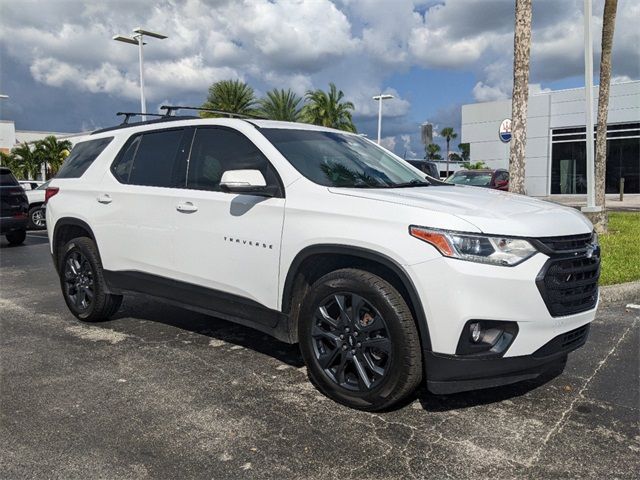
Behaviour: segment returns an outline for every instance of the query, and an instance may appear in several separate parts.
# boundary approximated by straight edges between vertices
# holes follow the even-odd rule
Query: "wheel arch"
[[[293,342],[297,341],[298,331],[298,310],[308,287],[320,276],[340,268],[347,268],[352,267],[364,269],[378,275],[392,273],[392,278],[386,278],[401,294],[405,299],[414,316],[419,334],[423,351],[431,351],[431,344],[427,321],[423,305],[413,282],[401,265],[393,259],[381,253],[361,247],[330,244],[320,244],[307,247],[299,252],[289,266],[282,293],[282,312],[289,316],[289,334]]]
[[[70,240],[77,237],[87,237],[95,242],[95,236],[90,226],[84,221],[74,217],[62,217],[56,222],[51,239],[52,243],[52,253],[54,264],[57,272],[58,268],[59,259],[58,257],[59,249]]]

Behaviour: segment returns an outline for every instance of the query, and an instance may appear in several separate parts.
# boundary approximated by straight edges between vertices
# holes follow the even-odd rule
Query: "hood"
[[[463,186],[429,186],[425,187],[390,189],[360,189],[330,188],[329,191],[335,194],[352,196],[428,210],[435,213],[440,212],[454,215],[474,225],[481,231],[488,234],[539,237],[572,235],[591,232],[593,228],[588,219],[575,209],[521,195],[484,188]],[[420,219],[416,218],[415,223],[420,225]]]

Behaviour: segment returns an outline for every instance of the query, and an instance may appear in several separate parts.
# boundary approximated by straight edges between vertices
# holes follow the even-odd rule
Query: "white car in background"
[[[21,186],[22,186],[25,191],[28,191],[33,190],[39,187],[44,182],[32,180],[20,180],[18,181],[20,185]]]
[[[46,189],[49,184],[49,181],[41,184],[36,188],[31,190],[24,189],[29,202],[28,223],[27,229],[31,230],[41,230],[46,228],[45,207],[45,195]]]

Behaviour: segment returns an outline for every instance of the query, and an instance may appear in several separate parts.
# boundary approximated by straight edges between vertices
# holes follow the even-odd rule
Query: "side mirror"
[[[266,195],[266,181],[260,170],[229,170],[224,172],[221,178],[220,185],[221,190],[227,192],[260,195]]]

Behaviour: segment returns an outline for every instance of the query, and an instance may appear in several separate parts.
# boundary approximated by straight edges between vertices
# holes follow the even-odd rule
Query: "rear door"
[[[140,272],[171,278],[175,273],[174,238],[177,203],[186,179],[186,156],[194,130],[187,128],[172,128],[135,134],[129,139],[105,176],[97,196],[93,218],[96,237],[105,270]]]
[[[5,168],[0,168],[0,217],[5,218],[26,218],[26,214],[28,209],[28,204],[25,192],[23,188],[15,178],[9,169]]]
[[[175,249],[177,277],[183,281],[207,287],[235,296],[241,297],[273,309],[277,307],[279,261],[285,202],[283,188],[277,172],[260,150],[243,134],[233,129],[224,127],[201,127],[196,130],[188,163],[188,172],[186,186],[175,199],[191,207],[191,211],[177,214]],[[221,192],[220,181],[223,172],[238,169],[255,169],[261,171],[267,183],[267,190],[271,196],[261,196]]]

